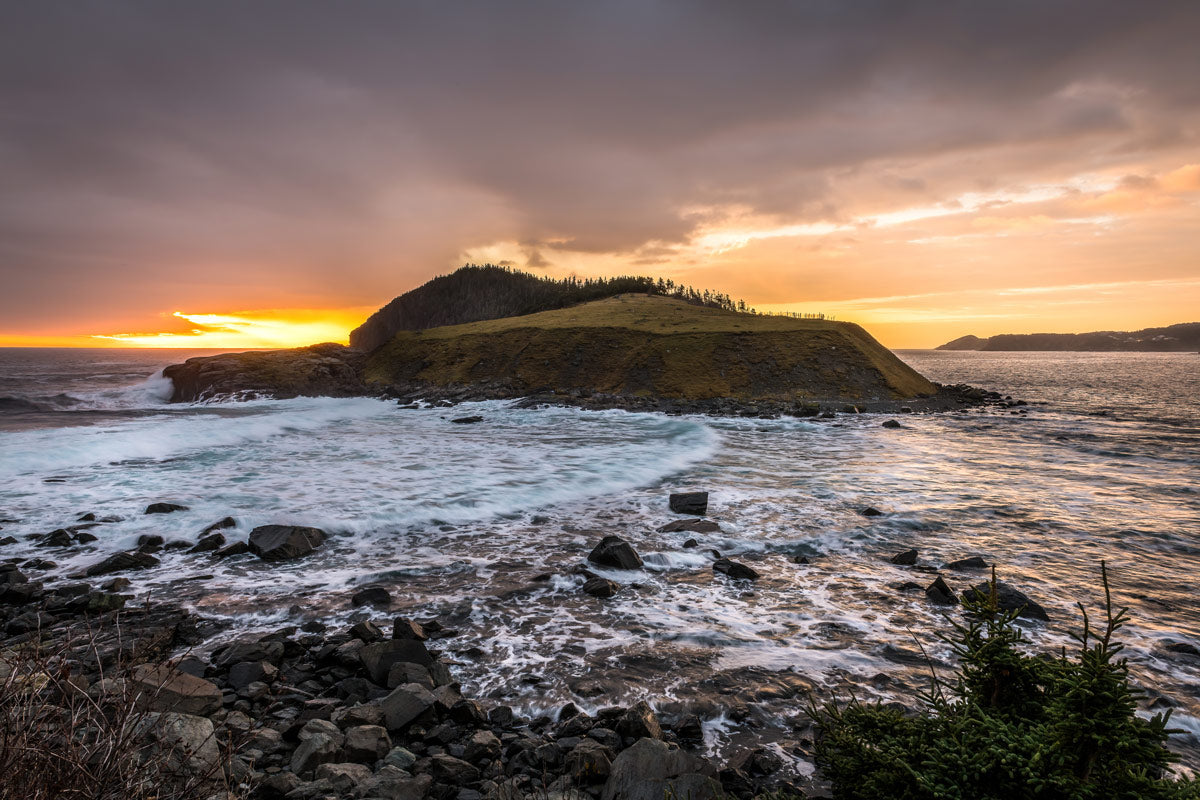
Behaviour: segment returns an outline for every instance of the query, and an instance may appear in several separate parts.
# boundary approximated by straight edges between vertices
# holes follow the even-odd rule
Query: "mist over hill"
[[[1103,331],[1075,334],[1038,333],[1032,334],[1003,334],[985,338],[967,335],[943,344],[935,349],[954,351],[1079,351],[1106,352],[1183,352],[1200,350],[1200,322],[1177,324],[1165,327],[1149,328],[1131,332]]]

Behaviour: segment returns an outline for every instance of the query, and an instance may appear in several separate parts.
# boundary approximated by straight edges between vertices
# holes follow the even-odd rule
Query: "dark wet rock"
[[[369,643],[382,640],[386,638],[383,630],[371,620],[365,620],[355,624],[350,628],[349,633],[352,639],[356,639],[365,643]]]
[[[81,531],[75,534],[76,543],[85,544],[98,541],[98,537],[85,531]]]
[[[291,772],[301,775],[323,764],[335,761],[340,750],[340,746],[334,737],[326,733],[315,733],[304,740],[293,754],[290,763]]]
[[[689,520],[677,520],[662,526],[656,530],[661,533],[680,532],[709,533],[721,531],[720,525],[716,522],[710,520],[694,519]]]
[[[57,529],[44,536],[38,544],[39,547],[68,547],[75,544],[75,536],[72,532],[65,529]]]
[[[898,591],[903,592],[924,591],[922,585],[918,583],[910,581],[900,582],[901,583],[892,584],[892,587]]]
[[[802,555],[798,555],[791,559],[792,563],[799,565],[807,565],[811,564],[810,559],[806,556]]]
[[[1170,641],[1162,644],[1161,649],[1164,653],[1194,657],[1200,657],[1200,647],[1188,642],[1178,641]]]
[[[321,529],[310,527],[282,525],[265,525],[253,529],[249,535],[248,544],[250,551],[265,561],[272,562],[297,559],[310,554],[325,541],[326,535]]]
[[[613,596],[619,591],[619,586],[616,582],[600,577],[594,577],[587,580],[583,585],[583,591],[590,595],[601,598],[608,598]]]
[[[214,555],[218,558],[225,558],[240,555],[251,552],[250,547],[247,542],[239,541],[216,551]]]
[[[683,543],[682,547],[686,549],[691,549],[699,547],[699,542],[694,538],[690,538]]]
[[[1049,621],[1049,617],[1045,609],[1022,592],[1011,586],[1001,581],[996,581],[997,604],[1000,609],[1006,611],[1018,610],[1020,617]],[[983,582],[964,592],[964,596],[980,602],[986,601],[990,595],[991,589],[991,582]]]
[[[352,606],[357,608],[365,605],[369,605],[382,608],[386,608],[390,606],[392,602],[392,598],[387,589],[381,586],[369,586],[358,591],[352,596],[351,601]]]
[[[434,706],[435,700],[434,694],[424,687],[416,684],[407,684],[398,687],[378,702],[384,716],[384,724],[389,731],[397,731],[403,729]]]
[[[42,571],[51,570],[57,568],[57,563],[53,561],[42,559],[31,559],[22,563],[22,567],[33,570]]]
[[[882,423],[881,427],[889,429],[897,429],[902,427],[900,422],[893,419],[889,419]]]
[[[944,565],[941,569],[958,571],[962,571],[988,568],[991,565],[981,557],[977,556],[973,556],[968,558],[957,560]]]
[[[488,712],[488,719],[491,724],[497,727],[504,728],[511,727],[514,721],[515,716],[512,707],[502,705],[491,708]]]
[[[741,771],[750,776],[760,778],[772,775],[784,767],[784,762],[775,751],[763,747],[759,747],[745,753],[730,763],[730,767]]]
[[[166,514],[178,511],[185,511],[189,508],[183,505],[167,502],[152,503],[145,509],[144,514]]]
[[[628,709],[616,723],[616,731],[623,736],[632,739],[640,739],[646,737],[653,739],[663,739],[663,731],[655,713],[645,701],[641,701]]]
[[[0,546],[4,546],[14,544],[15,544],[19,541],[17,539],[11,536],[6,536],[1,538],[0,539]]]
[[[120,592],[130,587],[131,583],[128,578],[117,577],[109,580],[101,584],[100,588],[105,591],[112,592]]]
[[[222,707],[222,695],[220,689],[210,681],[192,675],[166,664],[153,665],[145,664],[134,668],[130,677],[131,685],[139,698],[139,707],[151,711],[167,711],[206,717]]]
[[[278,674],[278,669],[268,661],[244,661],[233,664],[229,669],[228,678],[229,685],[236,690],[241,690],[256,682],[271,683]]]
[[[162,545],[163,549],[168,551],[179,550],[188,550],[194,546],[194,543],[190,541],[181,539],[167,541]]]
[[[755,580],[761,576],[757,571],[746,565],[726,558],[719,558],[713,564],[713,569],[715,573],[723,574],[735,580]]]
[[[359,656],[373,682],[384,686],[393,663],[404,662],[418,664],[428,668],[434,660],[422,641],[414,639],[392,639],[365,645],[359,652]]]
[[[372,763],[382,758],[389,753],[392,747],[392,743],[387,731],[383,726],[371,724],[354,726],[346,729],[344,749],[346,758],[353,762]]]
[[[148,553],[156,552],[161,549],[165,541],[163,536],[157,535],[143,535],[138,537],[137,544],[139,552]]]
[[[231,516],[227,516],[206,527],[200,532],[199,536],[204,537],[214,533],[220,530],[233,528],[237,527],[237,520]]]
[[[356,763],[339,763],[335,762],[320,764],[315,771],[316,784],[327,784],[335,795],[344,797],[351,794],[352,790],[361,783],[371,778],[372,774],[371,770],[367,765]]]
[[[97,518],[95,513],[91,512],[86,512],[88,513],[81,514],[77,519],[78,522],[94,522]]]
[[[401,617],[397,617],[393,622],[392,639],[411,639],[424,641],[428,639],[428,634],[424,626],[410,619]]]
[[[677,747],[655,739],[646,738],[640,740],[617,756],[612,762],[610,775],[604,786],[601,800],[661,800],[665,797],[688,798],[692,800],[713,800],[721,796],[721,787],[715,781],[699,772],[702,767],[697,760]]]
[[[926,597],[932,602],[943,605],[953,605],[958,603],[958,599],[954,593],[942,577],[938,576],[925,590]]]
[[[918,551],[915,549],[911,549],[895,555],[890,559],[890,563],[897,565],[910,566],[916,563],[918,556]]]
[[[461,786],[476,783],[480,778],[479,770],[471,764],[463,760],[447,754],[436,754],[430,758],[430,773],[436,782],[457,786]]]
[[[199,541],[188,551],[192,553],[214,552],[222,548],[225,544],[226,540],[224,535],[220,533],[212,533],[207,535],[202,536]]]
[[[863,509],[859,512],[861,516],[868,517],[875,517],[882,516],[883,512],[878,509],[870,506]]]
[[[365,798],[377,798],[381,800],[422,800],[428,795],[433,783],[433,778],[427,774],[414,776],[392,764],[385,764],[370,778],[360,784],[356,791],[357,796]]]
[[[697,747],[704,743],[704,735],[702,721],[697,714],[689,714],[672,728],[681,743],[690,746]]]
[[[690,492],[686,493],[672,493],[669,497],[669,507],[672,512],[699,516],[703,516],[707,513],[708,497],[708,492]]]
[[[602,540],[591,552],[588,557],[588,561],[599,565],[623,569],[640,569],[643,565],[643,561],[629,543],[616,536],[605,536]]]
[[[452,419],[450,423],[459,424],[475,424],[483,421],[485,417],[479,416],[468,416]]]
[[[68,606],[73,610],[95,615],[106,613],[124,608],[128,598],[124,595],[105,592],[88,592],[87,594],[74,599]]]
[[[265,661],[276,666],[283,660],[286,648],[283,642],[264,638],[257,641],[243,641],[235,642],[217,651],[215,662],[219,667],[228,668],[238,663],[252,661]]]
[[[147,554],[134,552],[130,553],[119,552],[87,568],[85,574],[92,577],[121,571],[145,569],[156,566],[160,563],[159,560]]]
[[[565,773],[573,781],[587,785],[605,781],[611,773],[612,762],[615,757],[614,751],[592,739],[583,739],[566,754],[564,761]]]

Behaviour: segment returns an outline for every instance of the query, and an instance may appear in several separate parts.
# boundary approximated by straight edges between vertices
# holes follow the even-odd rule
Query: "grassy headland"
[[[507,381],[517,393],[580,390],[624,395],[688,399],[718,398],[789,400],[887,400],[933,394],[936,388],[854,323],[762,316],[697,305],[666,297],[630,293],[563,309],[418,331],[399,331],[389,342],[368,356],[364,372],[366,385],[380,388],[415,382],[439,386]]]

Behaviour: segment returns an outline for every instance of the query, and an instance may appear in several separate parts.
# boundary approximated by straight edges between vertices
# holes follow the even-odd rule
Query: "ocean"
[[[1108,562],[1116,602],[1130,608],[1132,622],[1122,633],[1135,680],[1149,692],[1148,709],[1174,708],[1175,744],[1192,771],[1200,762],[1200,354],[898,352],[932,381],[978,385],[1026,401],[1026,406],[941,414],[839,415],[832,419],[715,418],[557,408],[519,409],[504,400],[411,410],[383,400],[318,398],[170,406],[161,367],[197,353],[173,351],[0,349],[0,535],[18,539],[0,548],[1,559],[48,559],[56,566],[31,574],[53,583],[150,534],[194,542],[202,529],[229,514],[239,520],[230,542],[265,523],[313,524],[332,535],[325,546],[304,560],[282,564],[163,550],[159,568],[128,574],[136,597],[182,602],[230,625],[222,637],[320,621],[332,627],[398,615],[437,620],[456,634],[439,640],[467,694],[531,714],[549,713],[569,700],[586,710],[647,698],[664,714],[695,711],[703,719],[710,750],[726,752],[751,743],[774,743],[784,755],[804,729],[805,694],[913,702],[932,669],[948,675],[950,651],[942,639],[956,613],[896,587],[907,581],[927,584],[942,564],[977,554],[995,565],[999,576],[1047,608],[1051,621],[1022,623],[1034,645],[1049,650],[1074,646],[1067,634],[1080,626],[1077,603],[1101,611],[1100,561]],[[582,593],[578,568],[605,534],[625,537],[646,561],[638,572],[591,568],[623,585],[617,596],[604,601]],[[672,519],[666,497],[685,490],[707,490],[718,533],[657,532]],[[29,538],[73,523],[84,513],[120,519],[90,529],[98,541],[71,548],[42,548]],[[742,585],[713,574],[711,549],[754,567],[762,578]],[[374,583],[386,586],[396,600],[390,613],[350,607],[353,591]],[[987,572],[942,572],[956,592],[987,579]],[[189,508],[169,515],[144,515],[146,505],[166,500]],[[920,553],[916,567],[893,566],[888,558],[911,547]],[[450,420],[473,414],[484,419],[468,426]]]

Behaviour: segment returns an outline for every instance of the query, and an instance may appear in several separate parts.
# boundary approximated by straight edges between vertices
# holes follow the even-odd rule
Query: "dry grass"
[[[231,798],[226,779],[229,752],[220,748],[215,736],[187,747],[176,734],[178,724],[196,724],[201,718],[146,712],[147,699],[156,693],[136,690],[128,679],[129,666],[120,663],[100,672],[101,677],[90,686],[77,655],[81,649],[92,649],[96,664],[108,661],[95,652],[100,633],[91,630],[82,640],[62,640],[46,647],[35,641],[0,654],[0,800],[203,800],[209,798]]]

